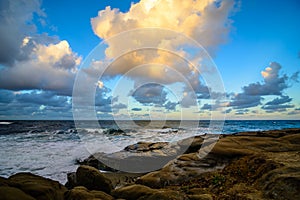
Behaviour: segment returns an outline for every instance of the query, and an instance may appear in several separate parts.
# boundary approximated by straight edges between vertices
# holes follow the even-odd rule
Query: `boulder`
[[[106,165],[106,164],[101,161],[106,160],[106,154],[99,152],[97,153],[96,153],[83,160],[84,161],[78,160],[77,159],[76,164],[82,165],[86,165],[91,166],[95,168],[100,170],[113,172],[117,172],[118,170],[115,169]]]
[[[150,188],[146,186],[136,184],[134,185],[126,186],[121,188],[115,189],[117,190],[112,191],[112,195],[116,198],[120,198],[128,200],[135,200],[139,199],[139,198],[144,196],[148,196],[156,192],[155,190]]]
[[[78,186],[66,192],[64,196],[65,196],[65,200],[91,200],[89,199],[98,200],[96,199],[103,200],[111,200],[115,199],[111,196],[101,191],[96,191],[94,190],[90,191],[86,188],[82,186]]]
[[[36,200],[33,197],[25,193],[21,190],[17,188],[6,186],[0,186],[0,199],[7,200]]]
[[[47,199],[63,200],[64,198],[64,194],[67,190],[64,186],[59,183],[59,182],[36,175],[29,173],[18,173],[14,175],[13,175],[8,179],[11,187],[14,187],[19,189],[26,193],[26,194],[31,196],[39,200],[49,200]]]
[[[77,186],[83,186],[87,188],[89,190],[96,190],[103,191],[109,194],[113,187],[111,181],[100,172],[100,171],[93,167],[83,165],[79,167],[78,168],[76,172],[76,182],[75,182]]]
[[[66,188],[71,189],[77,186],[76,172],[70,172],[72,173],[68,173],[67,176],[67,183],[65,185]]]

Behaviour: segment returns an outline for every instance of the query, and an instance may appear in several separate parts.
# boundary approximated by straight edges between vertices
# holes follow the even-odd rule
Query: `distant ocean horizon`
[[[127,146],[141,141],[150,142],[175,142],[184,138],[211,133],[231,134],[236,132],[273,130],[289,128],[300,128],[300,120],[225,120],[221,127],[210,126],[210,120],[190,120],[184,121],[183,126],[180,120],[166,120],[168,121],[155,120],[151,122],[146,120],[135,120],[136,126],[132,126],[132,121],[121,120],[116,123],[112,120],[104,120],[98,121],[100,125],[96,126],[94,121],[80,121],[75,123],[71,120],[0,120],[0,146],[1,150],[0,163],[0,176],[7,177],[15,173],[27,171],[53,179],[65,184],[66,180],[66,174],[76,170],[75,161],[84,159],[94,152],[101,152],[110,153],[122,150]]]

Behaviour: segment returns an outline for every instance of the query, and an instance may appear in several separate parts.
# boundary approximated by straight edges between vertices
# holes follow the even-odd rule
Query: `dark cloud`
[[[171,111],[171,110],[174,111],[176,110],[176,106],[178,105],[178,102],[172,102],[168,101],[168,102],[164,104],[164,108],[165,106],[166,110]]]
[[[291,77],[291,81],[292,80],[296,82],[299,83],[299,74],[300,72],[299,71],[295,72]]]
[[[59,95],[72,95],[72,87],[74,82],[76,69],[80,61],[80,57],[72,51],[67,41],[60,41],[57,36],[49,36],[45,33],[39,34],[35,22],[41,21],[46,15],[41,8],[41,1],[37,0],[3,0],[0,4],[0,62],[1,66],[0,71],[0,88],[4,89],[17,91],[22,90],[43,90],[56,92]]]
[[[15,96],[13,92],[12,91],[4,90],[0,90],[0,103],[4,103],[5,104],[9,103],[13,101]]]
[[[256,82],[258,83],[252,83],[247,86],[243,87],[243,90],[245,94],[250,95],[261,95],[259,96],[266,95],[282,95],[282,91],[287,88],[288,88],[288,82],[287,84],[288,79],[289,79],[287,75],[285,74],[281,76],[279,74],[280,68],[281,70],[281,65],[275,62],[272,62],[269,67],[266,68],[262,73],[262,74],[264,78],[264,82],[262,83]]]
[[[283,112],[287,110],[289,108],[293,108],[294,106],[295,105],[287,104],[280,104],[278,105],[266,105],[262,106],[262,109],[267,110],[265,111],[270,113],[274,112]]]
[[[229,104],[229,106],[234,108],[236,109],[240,109],[253,107],[257,106],[261,104],[261,100],[263,100],[264,99],[260,96],[256,95],[248,95],[244,93],[240,93],[236,95],[232,98],[232,100]]]
[[[293,99],[288,96],[281,96],[280,98],[276,98],[273,100],[266,103],[266,105],[277,105],[291,102],[292,100]]]
[[[224,111],[226,114],[230,113],[233,109],[228,109]]]
[[[65,96],[59,96],[52,92],[46,91],[32,91],[28,93],[26,93],[16,94],[15,97],[16,101],[20,103],[25,103],[48,106],[57,107],[64,107],[69,102],[69,98]]]
[[[31,91],[26,93],[20,92],[14,93],[10,91],[0,90],[0,99],[4,99],[4,101],[0,102],[0,118],[9,119],[69,119],[72,117],[70,97],[62,96],[57,96],[55,93],[47,91]]]
[[[26,36],[32,35],[36,30],[36,26],[32,22],[35,13],[39,17],[45,16],[44,12],[40,8],[40,0],[2,0],[0,3],[0,50],[0,63],[5,64],[11,65],[17,60],[22,60],[27,59],[28,54],[24,54],[25,49],[19,48],[22,46],[23,40]]]
[[[286,104],[289,103],[293,100],[288,96],[280,96],[278,99],[278,97],[274,99],[273,100],[268,102],[263,106],[261,108],[265,110],[269,113],[276,112],[285,112],[288,108],[292,108],[295,106],[291,104]]]
[[[212,106],[211,104],[204,104],[201,108],[201,110],[211,110]]]
[[[152,83],[151,84],[147,84],[140,87],[135,90],[136,91],[131,92],[132,97],[140,103],[144,105],[154,105],[163,106],[164,104],[167,100],[167,93],[164,89],[164,86],[158,84]]]
[[[287,113],[289,114],[287,115],[296,115],[300,114],[300,108],[296,108],[292,111]]]
[[[135,111],[142,111],[142,109],[140,108],[133,108],[130,110]]]
[[[247,109],[240,109],[242,110],[237,110],[235,113],[235,115],[244,115],[248,113],[250,111]]]
[[[261,101],[264,99],[263,96],[275,95],[280,97],[266,103],[262,108],[268,112],[279,111],[284,111],[292,105],[283,105],[292,101],[290,97],[283,95],[283,91],[289,87],[290,87],[289,81],[297,81],[298,72],[295,73],[290,77],[285,74],[281,75],[280,74],[281,65],[273,61],[265,70],[261,72],[264,79],[263,82],[252,83],[242,88],[243,92],[232,96],[229,105],[230,106],[236,109],[240,109],[254,107],[261,105]]]

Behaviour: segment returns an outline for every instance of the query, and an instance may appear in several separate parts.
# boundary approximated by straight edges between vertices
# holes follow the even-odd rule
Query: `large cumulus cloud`
[[[111,77],[125,74],[135,82],[134,87],[139,87],[141,82],[156,82],[164,84],[172,84],[178,82],[182,82],[190,85],[183,87],[185,95],[181,101],[183,106],[188,107],[195,104],[188,98],[192,95],[196,93],[197,98],[210,98],[208,87],[200,81],[200,73],[193,68],[197,65],[192,66],[183,59],[176,55],[186,58],[191,58],[190,52],[186,51],[182,47],[188,42],[181,36],[170,32],[158,31],[142,31],[132,32],[125,37],[121,34],[118,39],[114,39],[110,40],[110,38],[118,34],[132,29],[151,28],[159,28],[173,30],[183,34],[197,41],[207,50],[212,54],[219,45],[226,42],[228,34],[231,29],[231,24],[230,15],[234,12],[235,6],[234,1],[220,1],[206,0],[208,1],[192,0],[183,1],[177,0],[168,1],[158,0],[141,0],[139,3],[132,4],[128,12],[122,12],[117,9],[112,9],[108,7],[104,10],[99,11],[98,16],[91,19],[93,30],[95,34],[106,41],[108,46],[105,50],[106,59],[118,58],[110,67],[106,72],[109,77]],[[94,70],[103,70],[103,63],[96,60],[86,72],[92,74]],[[144,49],[122,55],[124,50],[136,47],[143,47],[147,46],[155,47],[156,50]],[[197,63],[202,59],[207,59],[200,56],[204,55],[194,55],[190,62]],[[168,104],[168,100],[166,97],[160,105],[167,105],[168,109],[175,107],[175,104]],[[150,63],[154,64],[143,68],[143,70],[137,70],[131,71],[137,66],[144,65]],[[176,72],[180,74],[186,79],[186,82],[176,76]],[[138,99],[142,101],[148,97],[144,96]],[[157,99],[153,98],[153,103],[156,104]],[[201,73],[205,71],[203,64]],[[172,53],[164,50],[172,50]]]

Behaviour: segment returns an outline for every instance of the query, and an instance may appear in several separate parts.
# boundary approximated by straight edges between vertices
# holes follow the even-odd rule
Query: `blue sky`
[[[143,67],[144,73],[137,70],[134,65],[140,63],[133,59],[141,58],[142,51],[135,55],[130,55],[115,63],[110,73],[97,82],[95,110],[99,119],[126,118],[130,117],[139,119],[160,118],[180,119],[183,111],[187,119],[209,119],[213,116],[229,119],[300,119],[300,86],[298,74],[300,70],[300,15],[299,11],[300,5],[298,0],[278,1],[259,0],[223,1],[188,1],[184,6],[179,0],[169,1],[152,0],[134,1],[99,1],[95,0],[85,1],[45,1],[32,0],[24,2],[20,0],[5,0],[0,3],[0,12],[3,17],[0,21],[0,41],[2,45],[0,49],[0,120],[17,119],[72,119],[72,96],[74,81],[84,61],[99,43],[123,32],[138,28],[158,27],[170,29],[181,33],[197,41],[207,50],[220,73],[226,93],[226,100],[212,100],[208,93],[210,86],[204,84],[200,73],[198,77],[186,78],[195,83],[190,90],[167,74],[163,77],[156,75],[153,69],[161,70],[161,65]],[[118,49],[127,49],[133,37],[121,44],[110,43],[104,49],[111,50],[111,55],[103,51],[110,60],[116,57]],[[95,69],[101,70],[101,66],[94,69],[89,65],[95,64],[91,60],[85,73],[91,75]],[[172,66],[168,69],[177,69],[175,61],[166,61],[159,64]],[[170,56],[162,52],[157,60],[165,60]],[[85,85],[94,85],[92,76],[87,78]],[[179,44],[172,47],[174,51],[179,54],[179,46],[185,44]],[[136,35],[138,41],[147,43],[147,37],[140,38]],[[134,70],[131,75],[126,75],[123,69]],[[188,77],[190,73],[182,69],[182,75]],[[149,80],[158,84],[140,84]],[[152,63],[149,59],[145,59],[142,63]],[[119,79],[122,84],[116,88]],[[186,54],[192,53],[186,50]]]

